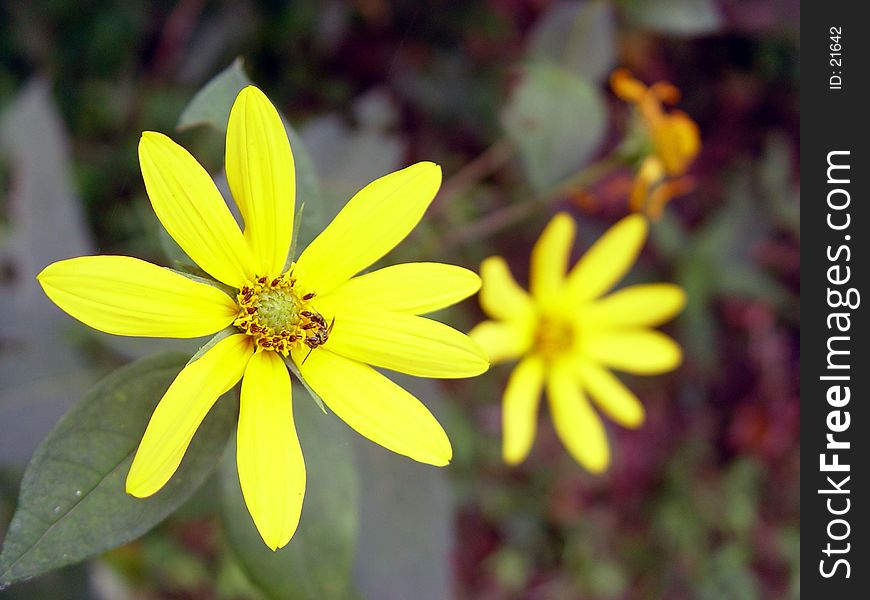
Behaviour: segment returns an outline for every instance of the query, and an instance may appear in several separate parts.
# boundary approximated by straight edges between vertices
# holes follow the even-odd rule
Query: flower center
[[[242,287],[237,296],[239,312],[233,324],[252,338],[258,348],[275,351],[287,356],[292,348],[298,347],[303,343],[312,349],[324,344],[328,339],[331,328],[326,322],[323,316],[310,305],[310,301],[316,296],[315,292],[302,293],[296,284],[297,280],[290,272],[274,277],[262,276]]]
[[[553,358],[570,350],[574,344],[576,337],[576,333],[574,328],[571,323],[560,320],[546,317],[540,319],[535,335],[534,342],[534,347],[538,353],[548,359]]]

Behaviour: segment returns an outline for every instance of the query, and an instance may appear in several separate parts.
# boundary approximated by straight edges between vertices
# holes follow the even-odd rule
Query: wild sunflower
[[[673,370],[681,363],[681,349],[670,337],[649,328],[668,321],[682,309],[685,300],[683,291],[673,284],[644,284],[630,286],[604,296],[631,268],[645,240],[648,225],[642,215],[629,215],[604,234],[568,273],[568,262],[575,235],[575,221],[562,212],[551,220],[532,250],[530,272],[530,295],[515,282],[503,257],[491,257],[482,262],[480,302],[485,313],[494,320],[481,322],[469,334],[486,350],[492,363],[520,360],[510,375],[503,398],[503,459],[511,465],[525,460],[535,439],[540,394],[545,387],[556,432],[571,455],[591,472],[601,472],[609,466],[610,453],[604,427],[590,400],[609,417],[624,427],[638,427],[644,420],[644,408],[636,396],[610,372],[610,368],[636,374],[656,374]]]
[[[197,428],[216,400],[242,379],[237,442],[237,467],[246,504],[265,543],[274,550],[289,542],[299,521],[305,487],[305,467],[293,420],[288,362],[333,412],[364,437],[423,463],[446,466],[453,454],[446,432],[422,403],[371,366],[419,376],[449,378],[474,376],[489,368],[484,352],[467,336],[443,324],[419,315],[451,305],[475,293],[481,284],[476,274],[460,267],[436,263],[405,263],[356,276],[398,244],[417,225],[439,188],[442,173],[437,165],[424,161],[374,181],[356,194],[318,237],[293,261],[289,255],[294,228],[295,172],[290,145],[278,113],[260,89],[248,86],[238,94],[229,118],[226,145],[226,172],[230,190],[245,223],[242,232],[209,175],[186,150],[161,133],[143,132],[138,155],[146,189],[158,219],[183,250],[213,280],[199,279],[126,256],[89,256],[60,261],[45,268],[38,278],[46,294],[63,310],[93,328],[116,335],[189,338],[219,333],[201,355],[182,369],[157,406],[140,443],[125,484],[128,494],[144,498],[160,490],[175,472]]]

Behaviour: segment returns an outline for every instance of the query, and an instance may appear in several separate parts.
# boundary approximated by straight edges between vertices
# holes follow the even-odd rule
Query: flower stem
[[[502,137],[446,181],[442,186],[438,201],[433,208],[436,214],[444,211],[449,203],[459,197],[470,188],[497,171],[509,161],[514,153],[514,148],[508,138]]]
[[[488,214],[458,229],[444,238],[442,248],[447,252],[473,240],[489,236],[526,218],[568,193],[587,187],[624,163],[622,157],[612,154],[581,169],[553,185],[542,193],[526,201],[509,205]]]

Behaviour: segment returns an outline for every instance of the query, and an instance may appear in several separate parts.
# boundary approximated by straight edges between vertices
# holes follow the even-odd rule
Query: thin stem
[[[439,198],[433,210],[436,214],[444,211],[449,203],[459,197],[470,188],[495,172],[507,163],[513,155],[514,151],[513,144],[504,136],[499,139],[483,152],[446,181],[442,185]]]
[[[510,205],[490,213],[444,237],[442,248],[449,251],[473,240],[489,236],[520,221],[569,192],[587,187],[623,163],[620,157],[611,155],[582,169],[559,182],[541,194],[526,201]]]

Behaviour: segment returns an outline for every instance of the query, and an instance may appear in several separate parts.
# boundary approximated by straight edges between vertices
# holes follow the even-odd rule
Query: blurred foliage
[[[673,280],[689,291],[688,309],[670,329],[687,350],[686,366],[673,376],[629,380],[647,407],[648,421],[639,431],[609,430],[615,451],[613,469],[601,478],[585,474],[564,454],[545,416],[531,459],[512,470],[500,463],[500,398],[508,371],[501,367],[476,380],[443,382],[400,381],[429,404],[444,423],[457,453],[452,467],[440,471],[412,463],[342,431],[320,434],[313,424],[301,432],[308,460],[316,463],[330,508],[309,495],[301,523],[322,532],[313,568],[301,567],[293,544],[270,565],[244,553],[249,517],[227,515],[232,494],[220,500],[228,478],[213,476],[178,511],[143,537],[92,560],[1,591],[0,597],[187,598],[305,597],[303,588],[269,590],[268,568],[310,576],[369,599],[610,598],[799,598],[798,406],[799,184],[796,173],[798,130],[797,1],[684,0],[495,0],[453,3],[372,0],[282,3],[250,0],[93,3],[45,0],[0,5],[0,297],[8,313],[0,327],[0,538],[8,538],[24,466],[41,439],[99,376],[132,359],[173,348],[192,354],[201,342],[120,339],[89,331],[60,312],[41,293],[33,278],[44,265],[61,258],[94,252],[130,254],[165,264],[186,259],[164,234],[150,210],[138,170],[135,145],[142,130],[166,131],[193,152],[224,186],[222,121],[213,99],[251,79],[266,91],[292,125],[297,167],[311,175],[300,192],[307,239],[364,183],[416,160],[437,160],[445,170],[443,191],[419,229],[384,262],[437,259],[474,268],[491,253],[506,255],[515,274],[525,273],[531,244],[555,209],[576,214],[582,248],[626,211],[631,168],[606,161],[625,133],[626,109],[611,97],[604,81],[611,68],[623,64],[647,82],[667,79],[684,91],[679,107],[700,124],[704,148],[690,171],[695,190],[670,204],[630,281]],[[481,319],[472,301],[442,315],[460,329]],[[306,418],[338,424],[308,403]],[[357,475],[338,499],[343,468]]]
[[[93,243],[86,229],[80,200],[73,187],[67,135],[45,81],[37,79],[22,89],[6,107],[0,120],[0,147],[9,169],[9,179],[0,229],[0,263],[3,267],[0,279],[0,298],[7,310],[0,340],[0,382],[0,466],[23,465],[54,423],[94,379],[76,346],[75,337],[87,328],[68,325],[42,292],[34,277],[48,263],[72,254],[85,254],[93,251]],[[69,392],[70,397],[59,397],[62,391]],[[44,231],[56,232],[48,237]]]
[[[125,493],[125,479],[143,431],[162,394],[189,359],[185,355],[165,354],[141,360],[118,371],[97,385],[69,411],[39,447],[24,473],[19,499],[20,507],[9,526],[0,555],[0,587],[79,561],[137,538],[174,511],[199,487],[217,463],[236,419],[237,411],[232,399],[217,403],[192,441],[184,464],[161,492],[146,499],[137,499]]]
[[[551,5],[539,18],[529,36],[529,56],[533,61],[554,63],[589,81],[600,82],[607,78],[616,64],[617,59],[615,9],[613,4],[604,0],[591,0],[587,2],[558,2]]]
[[[621,4],[625,12],[626,18],[637,26],[661,33],[684,36],[716,32],[721,25],[720,9],[714,0],[622,0]]]
[[[521,156],[530,182],[536,191],[545,191],[578,170],[595,152],[604,134],[605,114],[600,92],[584,80],[552,65],[535,65],[525,68],[521,83],[514,91],[503,115],[505,130]]]

